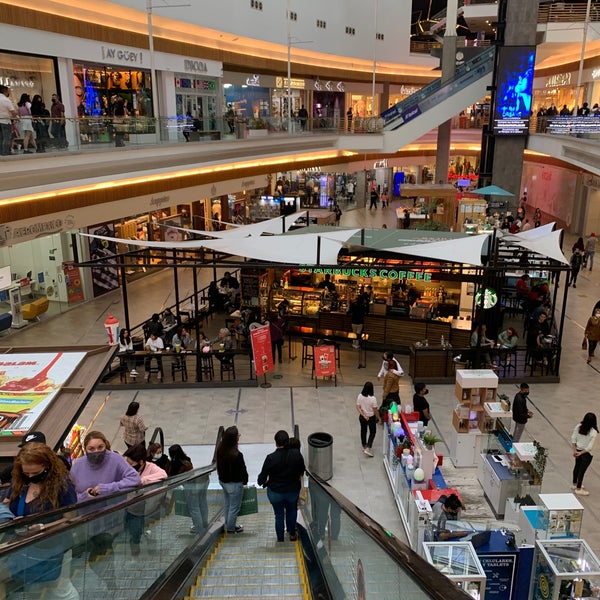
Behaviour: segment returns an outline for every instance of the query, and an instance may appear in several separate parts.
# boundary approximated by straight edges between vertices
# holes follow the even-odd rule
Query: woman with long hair
[[[34,132],[31,109],[31,103],[29,94],[23,93],[18,103],[18,112],[20,119],[20,124],[23,137],[23,147],[24,153],[33,153],[27,148],[31,145],[35,151],[37,149]]]
[[[77,494],[64,463],[50,447],[43,443],[31,442],[24,445],[14,461],[11,485],[7,500],[11,512],[18,517],[33,515],[72,505],[77,502]],[[24,597],[37,597],[73,599],[79,597],[70,579],[71,551],[72,539],[69,533],[52,537],[51,548],[41,542],[34,550],[24,550],[9,557],[7,564],[13,579],[21,584]],[[33,556],[28,555],[29,552],[37,552],[37,564]],[[42,562],[41,553],[45,556]]]
[[[237,427],[231,426],[226,429],[217,448],[216,454],[217,470],[220,484],[223,489],[224,498],[225,532],[232,534],[243,532],[243,526],[235,524],[240,509],[243,495],[243,488],[248,482],[248,475],[243,455],[238,449],[239,433]]]
[[[131,401],[124,416],[120,417],[120,423],[124,429],[123,438],[127,447],[130,448],[139,444],[145,444],[145,432],[148,428],[144,423],[142,417],[138,414],[140,405],[135,401]]]
[[[575,463],[573,471],[573,484],[571,488],[576,494],[585,496],[589,495],[589,491],[584,488],[582,484],[585,473],[593,459],[592,452],[598,431],[597,418],[595,413],[589,412],[584,415],[581,422],[577,424],[571,437],[571,441]]]
[[[370,457],[374,456],[372,449],[373,442],[376,434],[376,425],[380,420],[380,418],[377,406],[377,401],[375,397],[373,383],[367,380],[357,398],[356,407],[359,414],[360,432],[361,441],[364,454]],[[367,430],[370,432],[367,440]]]
[[[119,353],[123,355],[133,354],[134,350],[133,345],[133,339],[131,336],[130,331],[126,328],[122,328],[119,333]],[[136,365],[134,356],[130,356],[125,359],[126,361],[127,368],[130,372],[130,374],[134,379],[137,377],[138,373],[135,367]]]

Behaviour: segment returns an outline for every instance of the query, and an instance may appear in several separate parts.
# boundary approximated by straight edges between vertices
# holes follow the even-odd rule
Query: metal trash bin
[[[332,470],[333,454],[333,436],[324,432],[316,432],[308,436],[308,467],[311,472],[326,481],[332,478],[333,474]]]

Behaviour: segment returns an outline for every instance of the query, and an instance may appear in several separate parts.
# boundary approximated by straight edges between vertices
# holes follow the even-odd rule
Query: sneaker
[[[237,533],[242,533],[244,530],[244,526],[240,524],[238,524],[237,526],[236,524],[235,531]]]
[[[591,495],[589,494],[591,493],[587,490],[583,488],[577,488],[579,489],[575,489],[575,494],[585,496]]]
[[[576,484],[574,484],[570,486],[570,489],[573,491],[577,489],[577,488]]]
[[[297,534],[290,534],[289,536],[289,540],[293,542],[297,541],[298,537]]]
[[[190,533],[196,533],[196,529],[194,525],[193,524],[190,528]]]
[[[137,377],[139,374],[134,368],[130,373],[131,376],[133,377]]]
[[[365,455],[367,455],[369,457],[374,457],[374,454],[371,449],[367,447],[364,451]]]

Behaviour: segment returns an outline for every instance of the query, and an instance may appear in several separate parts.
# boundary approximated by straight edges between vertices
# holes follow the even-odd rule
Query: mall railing
[[[167,577],[174,563],[183,561],[213,529],[212,525],[222,512],[222,493],[217,485],[209,491],[210,478],[217,483],[214,451],[211,464],[156,483],[71,506],[10,521],[0,527],[2,546],[0,553],[0,589],[2,596],[26,600],[37,596],[69,598],[104,597],[119,589],[119,597],[133,600],[141,597]],[[215,449],[224,429],[220,426],[216,440]]]
[[[420,114],[438,105],[444,99],[451,96],[459,90],[484,76],[492,71],[494,63],[495,47],[491,47],[484,50],[474,58],[457,67],[454,76],[442,84],[441,79],[436,80],[387,110],[381,113],[380,118],[384,125],[384,130],[393,130],[402,125],[406,120],[406,116],[414,111],[416,115]]]
[[[373,597],[448,600],[467,600],[470,596],[453,584],[432,565],[363,512],[338,491],[309,472],[308,481],[308,501],[301,509],[307,528],[306,533],[332,598],[368,598]],[[391,505],[390,510],[397,510]]]

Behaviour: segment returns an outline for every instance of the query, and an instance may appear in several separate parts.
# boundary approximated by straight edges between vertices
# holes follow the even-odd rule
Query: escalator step
[[[254,586],[244,585],[234,585],[228,586],[222,584],[218,586],[205,586],[193,589],[192,594],[192,598],[213,598],[218,597],[239,598],[243,597],[262,598],[287,598],[290,596],[299,597],[303,597],[303,587],[297,584],[284,585],[263,583]]]

